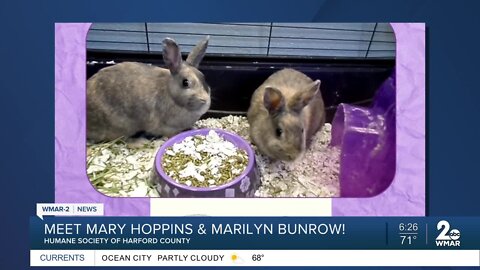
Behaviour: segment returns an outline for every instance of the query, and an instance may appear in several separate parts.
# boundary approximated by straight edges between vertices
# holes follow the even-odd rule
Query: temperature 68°
[[[256,254],[252,255],[252,261],[261,261],[264,256],[264,254]]]

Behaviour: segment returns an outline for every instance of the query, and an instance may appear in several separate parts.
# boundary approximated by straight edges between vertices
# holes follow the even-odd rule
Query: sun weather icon
[[[237,264],[241,264],[244,263],[244,260],[236,254],[235,253],[231,255],[231,259],[233,263]]]

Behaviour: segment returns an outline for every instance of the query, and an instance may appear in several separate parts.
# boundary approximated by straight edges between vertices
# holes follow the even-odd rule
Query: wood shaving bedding
[[[256,147],[252,145],[256,153],[256,161],[259,168],[262,184],[256,193],[256,197],[338,197],[340,192],[339,181],[339,150],[329,146],[331,134],[331,124],[326,124],[322,130],[316,134],[310,147],[302,158],[294,163],[278,161],[272,161],[257,152]],[[93,186],[99,191],[108,196],[117,197],[160,197],[154,186],[150,181],[150,176],[156,153],[160,146],[165,142],[167,138],[148,140],[143,138],[131,139],[120,139],[111,142],[99,144],[87,144],[87,173]],[[197,121],[193,128],[218,128],[233,132],[250,142],[248,120],[243,116],[227,116],[222,118],[210,118]]]

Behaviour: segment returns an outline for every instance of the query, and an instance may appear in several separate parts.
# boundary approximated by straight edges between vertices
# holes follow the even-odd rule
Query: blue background
[[[480,218],[452,217],[447,218],[429,217],[297,217],[143,217],[46,217],[42,220],[34,215],[30,220],[30,233],[31,249],[46,250],[53,249],[66,250],[70,249],[83,250],[93,249],[98,250],[106,249],[111,250],[167,250],[171,249],[186,250],[190,249],[213,250],[219,249],[234,250],[276,250],[280,249],[287,250],[303,249],[307,250],[334,249],[350,250],[365,249],[375,250],[384,249],[443,249],[480,250]],[[436,238],[440,232],[436,227],[440,220],[445,220],[450,224],[449,231],[455,229],[460,232],[459,246],[436,247]],[[189,238],[190,242],[171,245],[159,243],[147,244],[127,244],[121,243],[111,244],[110,239],[115,238],[129,239],[138,237],[147,238]],[[108,238],[109,242],[94,244],[72,244],[44,243],[45,239],[98,238]],[[191,234],[168,230],[163,233],[159,230],[155,233],[150,231],[154,224],[176,224],[180,226],[186,224],[191,224]],[[95,233],[88,233],[87,226],[107,227],[118,224],[124,225],[124,230],[109,234],[99,231]],[[249,233],[242,232],[238,234],[229,233],[228,229],[219,233],[214,233],[212,225],[217,229],[231,227],[230,231],[238,224],[247,225]],[[315,224],[320,227],[316,229],[316,233],[304,233],[296,229],[296,225],[308,226],[305,224]],[[259,235],[254,224],[272,226],[272,233],[264,233],[261,226]],[[139,224],[148,226],[146,232],[131,232],[131,226],[138,228]],[[71,233],[65,234],[65,224],[79,224],[78,230],[71,228]],[[287,234],[279,232],[278,224],[285,224],[289,226]],[[326,226],[335,226],[340,230],[327,231]],[[407,232],[410,237],[402,242],[402,233],[405,238]],[[59,225],[60,234],[55,231],[55,225]],[[198,230],[204,224],[205,233]],[[46,233],[47,228],[52,231]]]
[[[0,105],[2,124],[0,135],[1,148],[0,163],[2,187],[2,201],[0,269],[27,269],[29,262],[28,219],[35,211],[35,202],[52,202],[54,198],[54,22],[67,22],[208,21],[373,22],[427,22],[427,92],[428,101],[427,142],[428,160],[427,211],[428,215],[459,215],[472,216],[480,214],[480,182],[478,176],[478,155],[480,148],[480,129],[478,123],[480,92],[477,81],[480,56],[478,49],[480,19],[478,15],[480,1],[355,1],[287,0],[265,1],[129,1],[31,1],[0,1],[0,19],[2,23],[0,45],[2,60],[0,76]]]

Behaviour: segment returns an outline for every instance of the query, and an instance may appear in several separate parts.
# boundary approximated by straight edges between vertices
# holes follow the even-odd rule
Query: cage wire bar
[[[87,49],[96,50],[141,52],[162,52],[162,41],[166,36],[175,38],[184,51],[190,51],[205,35],[210,35],[208,54],[217,55],[263,56],[270,57],[307,57],[372,58],[395,59],[395,37],[391,26],[387,23],[271,23],[93,23],[87,36]]]

